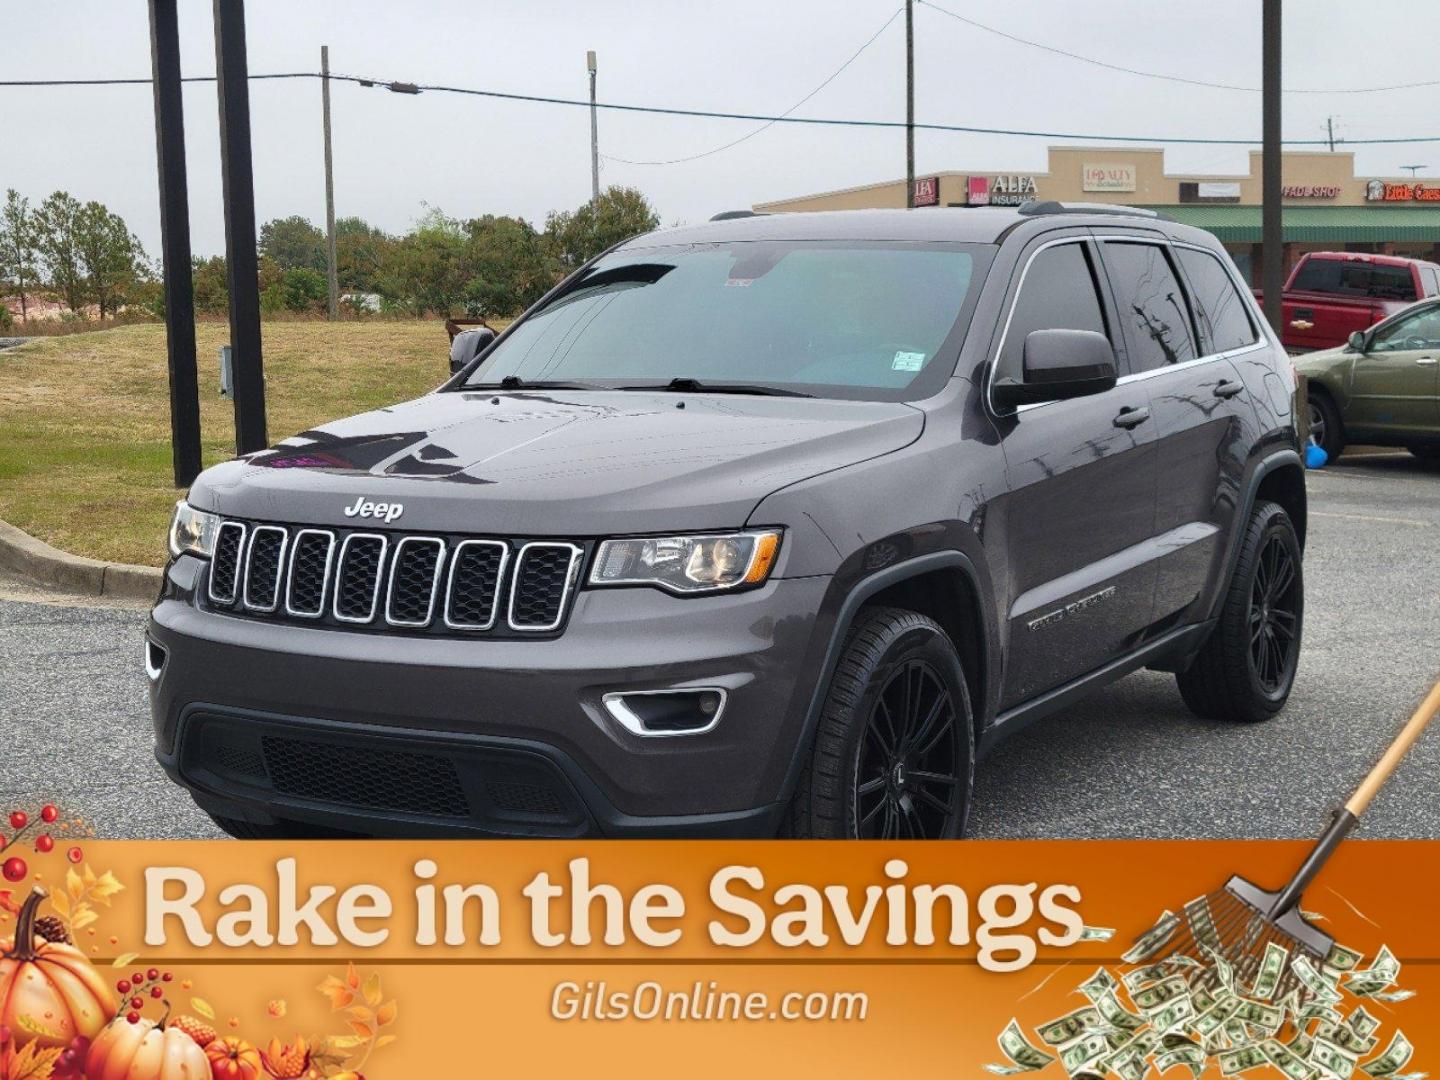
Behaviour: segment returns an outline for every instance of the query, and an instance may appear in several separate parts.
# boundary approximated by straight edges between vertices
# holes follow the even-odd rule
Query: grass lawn
[[[178,492],[173,488],[164,326],[137,325],[39,340],[0,353],[0,518],[62,549],[111,561],[160,565],[165,559],[164,535]],[[269,436],[272,443],[319,423],[419,395],[443,382],[448,368],[448,342],[441,320],[402,322],[265,322],[263,334]],[[229,337],[224,323],[201,323],[198,328],[203,450],[206,466],[234,455],[233,405],[218,395],[218,349]]]

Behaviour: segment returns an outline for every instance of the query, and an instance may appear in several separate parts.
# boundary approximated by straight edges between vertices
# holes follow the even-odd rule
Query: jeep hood
[[[374,527],[378,522],[344,515],[357,499],[402,504],[405,511],[388,528],[512,536],[574,536],[740,527],[765,495],[812,476],[898,450],[917,439],[924,427],[924,412],[906,404],[782,397],[605,391],[445,392],[338,421],[289,438],[273,449],[206,470],[190,492],[192,505],[218,513],[257,520]]]

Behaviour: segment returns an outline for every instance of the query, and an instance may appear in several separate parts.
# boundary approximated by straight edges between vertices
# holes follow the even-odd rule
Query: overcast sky
[[[771,114],[788,109],[841,65],[896,9],[899,0],[567,0],[467,3],[456,0],[247,0],[251,73],[318,69],[319,46],[329,43],[333,72],[566,97],[586,96],[585,51],[599,51],[601,101]],[[577,206],[590,195],[588,111],[432,93],[411,97],[339,83],[333,93],[337,211],[402,232],[429,203],[455,215],[516,214],[541,224],[547,210]],[[916,5],[917,119],[941,123],[1156,137],[1259,137],[1259,94],[1186,86],[1107,71],[1009,42]],[[37,201],[56,188],[105,203],[125,217],[153,257],[159,248],[153,122],[149,87],[0,89],[0,189],[13,186]],[[1108,62],[1192,78],[1254,86],[1260,79],[1260,0],[1074,2],[1070,0],[936,1],[993,27]],[[903,176],[904,132],[778,125],[732,149],[692,162],[654,167],[602,161],[602,182],[637,185],[651,197],[666,223],[700,220],[721,209]],[[1380,85],[1436,78],[1433,43],[1440,38],[1440,6],[1292,2],[1285,28],[1286,82],[1296,87]],[[151,65],[145,0],[0,0],[0,79],[148,76]],[[259,220],[297,213],[323,223],[320,88],[313,80],[251,83],[256,195]],[[1331,114],[1339,135],[1358,139],[1440,133],[1440,86],[1381,94],[1291,94],[1285,102],[1286,137],[1318,138]],[[876,119],[904,119],[903,16],[796,115]],[[667,118],[601,111],[601,153],[636,161],[699,154],[751,131],[754,122]],[[193,242],[197,254],[224,250],[214,84],[190,84],[185,93]],[[917,138],[917,170],[1042,170],[1047,139],[920,132]],[[211,7],[205,0],[180,0],[185,74],[214,73]],[[1440,142],[1414,146],[1356,147],[1361,174],[1394,174],[1402,164],[1423,163],[1440,176]],[[1170,171],[1244,172],[1244,147],[1171,147]]]

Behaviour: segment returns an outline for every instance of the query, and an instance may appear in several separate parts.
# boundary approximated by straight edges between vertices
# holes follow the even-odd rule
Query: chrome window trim
[[[245,569],[242,593],[242,603],[246,610],[270,613],[275,612],[279,606],[285,581],[286,557],[289,545],[289,534],[287,529],[276,525],[258,525],[251,528],[246,546]],[[250,597],[250,566],[253,556],[253,546],[259,536],[263,533],[280,533],[280,548],[276,558],[276,575],[273,602],[267,606],[252,604]]]
[[[1009,300],[1001,336],[989,360],[984,395],[986,406],[993,418],[1005,418],[1064,402],[1059,400],[1018,405],[1013,411],[1003,412],[994,405],[992,391],[1000,357],[1009,333],[1015,307],[1032,263],[1045,250],[1068,243],[1097,243],[1110,241],[1185,247],[1215,256],[1212,250],[1200,245],[1170,240],[1164,237],[1117,234],[1095,234],[1091,235],[1070,235],[1046,242],[1035,248],[1026,259],[1013,294]],[[1220,260],[1243,297],[1250,296],[1252,326],[1258,329],[1258,339],[1250,345],[1225,352],[1209,354],[1178,364],[1125,375],[1117,379],[1118,387],[1172,372],[1240,355],[1272,345],[1265,320],[1256,316],[1253,293],[1243,286],[1233,269]],[[1183,287],[1188,290],[1188,283],[1182,282]]]
[[[332,603],[332,614],[337,621],[353,624],[365,624],[373,621],[379,605],[379,597],[382,585],[386,578],[386,562],[388,550],[388,539],[385,535],[376,533],[356,532],[347,535],[342,543],[337,563],[336,586],[333,592]],[[343,615],[339,609],[339,604],[346,554],[352,541],[360,538],[379,540],[381,545],[375,584],[371,598],[371,604],[367,615],[360,617]]]
[[[584,549],[572,543],[555,541],[531,541],[522,545],[516,555],[510,582],[510,593],[507,605],[507,626],[513,631],[525,633],[539,633],[555,631],[564,621],[570,596],[574,588]],[[571,557],[566,572],[565,583],[556,618],[552,623],[543,626],[517,625],[514,620],[514,610],[519,574],[524,564],[525,554],[532,548],[558,548],[570,551]]]
[[[467,539],[457,544],[450,557],[445,590],[445,601],[442,613],[443,624],[450,629],[473,631],[486,631],[492,629],[498,621],[500,596],[505,583],[505,574],[510,562],[510,546],[503,541],[488,539]],[[499,565],[496,572],[496,581],[489,621],[482,624],[461,622],[451,618],[451,610],[454,593],[453,579],[463,551],[470,546],[498,547],[501,553]]]
[[[289,562],[286,577],[285,600],[285,611],[287,615],[302,618],[322,618],[325,612],[325,595],[329,585],[334,560],[336,535],[332,530],[306,527],[297,530],[290,546]],[[325,564],[321,583],[319,607],[313,612],[298,610],[290,603],[294,579],[294,564],[300,545],[300,541],[306,534],[325,536],[329,541],[326,551]]]
[[[217,527],[216,544],[218,546],[220,536],[226,528],[234,528],[240,530],[240,538],[235,557],[235,575],[231,591],[228,597],[217,594],[214,587],[214,569],[213,552],[207,580],[207,596],[212,602],[226,606],[233,605],[238,598],[244,578],[243,572],[246,564],[246,557],[248,530],[245,524],[238,521],[225,520]]]
[[[707,685],[674,687],[663,689],[609,692],[602,696],[602,703],[607,713],[628,732],[640,738],[658,738],[681,737],[707,734],[717,727],[725,711],[728,700],[728,692],[724,687]],[[702,727],[679,730],[648,730],[641,720],[623,701],[627,697],[669,694],[697,694],[709,692],[719,694],[720,702],[713,717]]]
[[[442,538],[425,535],[406,535],[397,542],[389,569],[384,616],[387,625],[396,627],[423,628],[431,623],[441,580],[445,577],[445,566],[447,546]],[[406,546],[412,544],[434,544],[438,549],[437,559],[430,585],[430,592],[424,617],[420,621],[396,619],[392,614],[394,588],[397,568]]]

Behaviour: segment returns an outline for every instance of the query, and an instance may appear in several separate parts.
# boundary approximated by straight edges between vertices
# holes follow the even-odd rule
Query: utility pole
[[[166,321],[174,484],[178,488],[188,488],[202,468],[201,435],[185,147],[177,0],[149,0],[153,89],[159,181],[164,302]]]
[[[1327,139],[1329,152],[1334,152],[1335,146],[1333,126],[1333,117],[1327,117]]]
[[[225,227],[237,453],[244,454],[264,449],[268,445],[261,337],[252,152],[248,90],[248,69],[243,0],[213,0],[213,8]]]
[[[328,45],[321,45],[322,101],[326,211],[328,318],[332,321],[337,320],[339,297],[335,221],[331,113]]]
[[[914,142],[915,129],[914,100],[914,49],[913,26],[913,0],[906,0],[906,17],[905,22],[906,40],[906,208],[914,208],[915,163]]]
[[[597,56],[595,50],[588,50],[587,55],[587,66],[589,77],[590,103],[592,199],[598,199],[600,192],[598,139],[597,100]]]
[[[1282,163],[1282,52],[1281,48],[1282,0],[1263,0],[1262,31],[1262,287],[1265,317],[1277,336],[1281,335],[1283,272]]]

